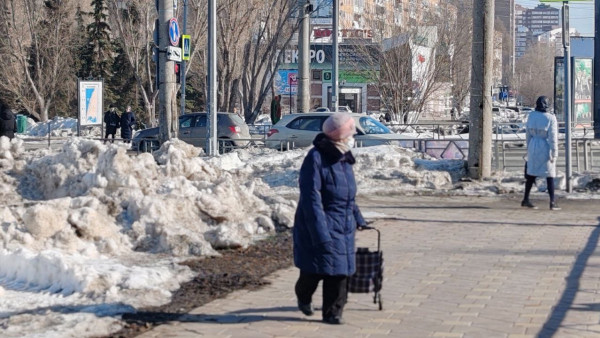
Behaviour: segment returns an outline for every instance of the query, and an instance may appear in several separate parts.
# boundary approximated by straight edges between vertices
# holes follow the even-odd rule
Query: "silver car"
[[[320,112],[314,113],[302,113],[286,115],[272,127],[268,133],[265,145],[270,148],[284,150],[300,147],[306,147],[310,146],[317,135],[322,132],[322,126],[325,120],[334,113]],[[409,137],[394,133],[384,125],[378,121],[367,115],[351,113],[356,125],[356,134],[354,137],[356,141],[356,146],[360,147],[386,144],[405,145],[403,141],[415,138]],[[413,141],[408,141],[407,145]]]
[[[248,126],[241,117],[233,113],[223,113],[219,112],[217,115],[217,135],[219,146],[219,152],[222,153],[237,147],[242,147],[246,146],[251,138]],[[206,144],[207,130],[207,115],[204,111],[199,113],[192,113],[183,115],[179,117],[179,139],[185,142],[204,149]],[[156,150],[159,147],[158,140],[159,127],[137,131],[132,140],[132,149],[144,152],[152,150]]]

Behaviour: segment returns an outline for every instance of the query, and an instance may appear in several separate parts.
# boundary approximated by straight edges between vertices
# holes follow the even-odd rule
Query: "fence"
[[[356,143],[357,147],[367,146],[382,142],[399,145],[406,148],[410,148],[438,159],[467,159],[469,147],[467,123],[443,123],[396,125],[387,125],[394,131],[400,134],[391,141],[383,141],[379,138],[363,135]],[[520,123],[494,123],[492,152],[493,158],[493,165],[496,170],[521,170],[526,152],[525,142],[524,125]],[[600,171],[600,141],[592,139],[594,131],[590,128],[573,128],[572,149],[572,163],[574,172],[591,171]],[[252,138],[235,140],[223,139],[218,140],[220,154],[236,149],[254,147],[265,147],[271,125],[248,125]],[[47,143],[48,148],[62,144],[68,138],[64,137],[49,137],[25,139],[26,143],[41,142],[36,147],[43,147],[42,143]],[[158,140],[142,140],[137,148],[132,150],[137,152],[146,151],[151,152],[159,148]],[[270,148],[281,150],[296,149],[296,142],[292,140],[282,140],[275,143],[271,141]],[[564,166],[564,134],[560,133],[558,166]],[[119,138],[114,141],[123,142]],[[559,130],[565,127],[559,126]],[[94,138],[103,141],[104,139]]]

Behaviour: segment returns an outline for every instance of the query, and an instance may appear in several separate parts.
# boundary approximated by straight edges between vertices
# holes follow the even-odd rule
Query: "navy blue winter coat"
[[[312,143],[316,146],[309,151],[301,167],[299,180],[300,196],[298,206],[296,211],[293,232],[295,266],[305,273],[335,276],[343,275],[348,276],[355,273],[355,231],[358,225],[366,224],[355,202],[356,186],[352,166],[356,162],[351,152],[343,154],[335,146],[324,134],[319,134]]]
[[[121,138],[124,139],[131,139],[132,137],[132,130],[133,126],[135,123],[135,118],[133,112],[129,111],[130,112],[127,111],[122,114],[120,119],[121,133]]]

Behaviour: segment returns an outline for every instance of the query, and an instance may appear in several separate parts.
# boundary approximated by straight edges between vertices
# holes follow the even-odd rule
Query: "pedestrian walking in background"
[[[276,95],[273,99],[271,103],[271,120],[273,125],[277,123],[281,118],[281,95]]]
[[[237,115],[244,120],[244,116],[243,115],[237,106],[236,105],[233,109],[233,112]]]
[[[105,112],[104,117],[104,121],[106,128],[105,138],[104,142],[105,144],[110,134],[112,136],[111,143],[114,143],[115,135],[120,124],[120,118],[117,111],[115,106],[111,105],[108,111]]]
[[[526,181],[524,198],[521,204],[524,207],[536,209],[529,199],[530,192],[537,177],[546,178],[548,192],[550,199],[550,210],[560,210],[555,199],[555,195],[554,178],[556,174],[556,162],[558,154],[557,129],[557,123],[555,115],[549,109],[549,99],[545,96],[541,96],[537,99],[535,110],[529,114],[526,126],[527,159],[525,170]]]
[[[355,241],[354,237],[357,226],[367,226],[355,202],[356,184],[352,168],[355,160],[350,150],[353,146],[353,136],[356,132],[354,120],[349,114],[335,113],[323,123],[323,133],[317,135],[313,142],[314,148],[309,151],[302,164],[299,176],[300,197],[295,215],[293,234],[294,263],[300,270],[300,276],[296,283],[295,288],[299,309],[307,316],[313,315],[312,297],[320,281],[323,280],[323,293],[322,318],[325,323],[334,324],[342,324],[342,312],[347,300],[347,280],[355,271]]]
[[[136,122],[134,114],[132,111],[131,106],[127,106],[126,111],[121,115],[120,122],[121,132],[121,136],[125,143],[130,143],[132,136],[132,130],[135,123]]]
[[[4,136],[10,139],[13,139],[15,134],[17,131],[17,127],[16,118],[12,111],[11,111],[9,107],[2,102],[0,102],[0,137]]]

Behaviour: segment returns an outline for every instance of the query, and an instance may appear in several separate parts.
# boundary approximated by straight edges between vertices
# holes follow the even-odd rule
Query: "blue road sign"
[[[176,18],[172,18],[169,22],[169,36],[170,42],[172,46],[177,46],[179,45],[180,37],[180,32],[177,20]]]

